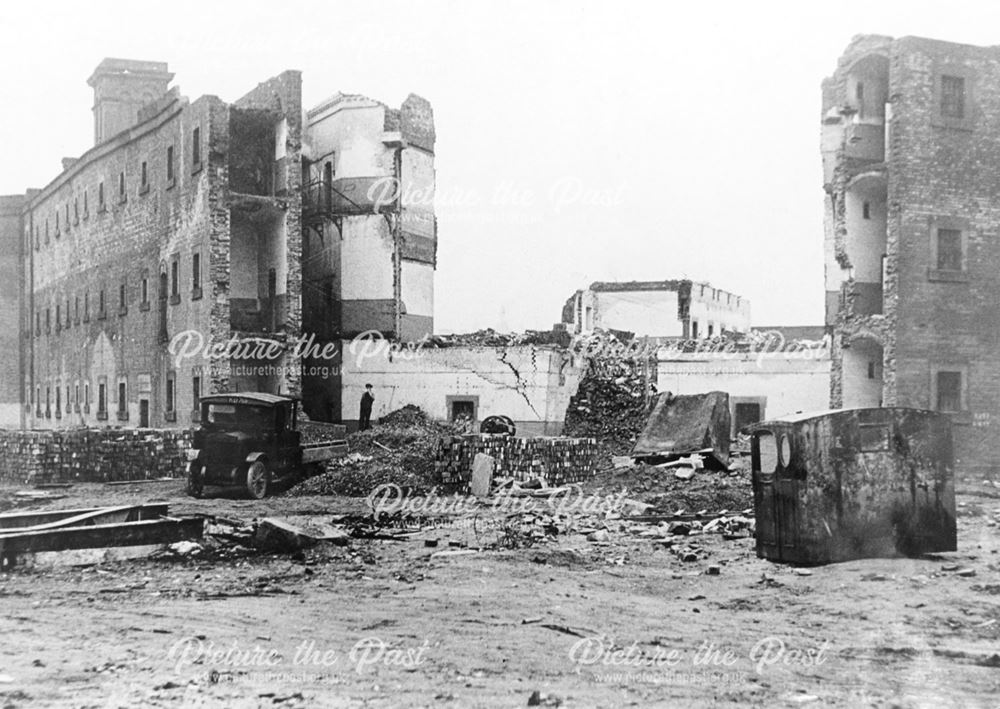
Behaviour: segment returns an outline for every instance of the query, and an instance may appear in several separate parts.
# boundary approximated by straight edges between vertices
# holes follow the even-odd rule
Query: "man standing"
[[[368,430],[371,426],[371,412],[374,401],[374,397],[372,393],[373,385],[369,383],[365,385],[365,391],[361,398],[360,409],[359,430]]]

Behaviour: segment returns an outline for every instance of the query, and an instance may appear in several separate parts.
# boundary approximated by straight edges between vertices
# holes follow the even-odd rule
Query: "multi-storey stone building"
[[[342,194],[332,172],[318,173],[302,149],[310,144],[302,108],[300,73],[290,70],[265,82],[232,104],[208,95],[191,102],[169,87],[172,76],[164,63],[105,59],[88,81],[94,90],[95,146],[78,158],[63,160],[63,172],[43,189],[0,199],[0,269],[4,319],[15,313],[16,328],[4,330],[0,350],[9,364],[0,383],[0,425],[39,428],[85,425],[188,426],[197,418],[197,399],[207,393],[250,389],[303,396],[302,343],[318,339],[337,342],[343,331],[341,300],[359,291],[370,276],[357,262],[397,276],[381,307],[394,317],[371,320],[369,326],[392,338],[433,328],[429,309],[415,308],[425,319],[417,324],[404,320],[406,298],[423,303],[431,301],[431,277],[423,273],[407,282],[402,228],[392,230],[388,248],[378,237],[355,245],[353,262],[326,248],[303,249],[317,231],[310,189],[326,194]],[[418,114],[431,143],[422,142],[423,168],[433,187],[433,120],[428,102],[411,95],[401,111],[385,111],[386,142],[406,148],[401,116]],[[351,224],[401,223],[405,210],[399,198],[386,197]],[[343,225],[345,207],[331,199],[320,212],[331,224],[321,233],[326,245],[353,239]],[[381,152],[351,175],[400,177],[399,165],[391,160],[384,171]],[[318,141],[351,145],[357,140],[352,125],[340,125]],[[348,152],[360,164],[367,145]]]
[[[747,332],[750,327],[750,302],[745,298],[713,287],[709,284],[682,279],[657,281],[594,282],[585,290],[577,290],[564,304],[561,321],[571,333],[588,333],[596,329],[611,329],[632,332],[639,336],[660,337],[680,337],[696,339],[717,336],[724,331]]]
[[[897,405],[950,412],[954,425],[957,465],[964,470],[994,468],[992,446],[1000,419],[1000,173],[995,167],[1000,159],[1000,48],[962,45],[915,37],[858,36],[840,59],[835,74],[823,82],[822,151],[826,197],[825,224],[826,322],[833,332],[831,402],[834,407]]]

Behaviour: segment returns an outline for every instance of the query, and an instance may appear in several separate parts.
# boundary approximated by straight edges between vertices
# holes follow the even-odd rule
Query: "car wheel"
[[[246,488],[251,498],[256,499],[263,499],[268,493],[271,481],[271,474],[265,462],[258,460],[251,464],[247,470],[246,479]]]
[[[187,486],[187,491],[188,495],[197,498],[202,498],[204,491],[204,471],[203,466],[193,463],[188,465]]]

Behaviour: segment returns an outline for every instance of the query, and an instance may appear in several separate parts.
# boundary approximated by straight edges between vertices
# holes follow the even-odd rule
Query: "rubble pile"
[[[491,456],[496,463],[495,474],[521,481],[541,479],[551,486],[586,480],[594,474],[597,468],[599,450],[595,438],[546,437],[520,438],[499,434],[474,434],[459,436],[442,437],[436,450],[434,466],[436,478],[445,484],[460,484],[469,482],[473,459],[480,453]]]
[[[0,480],[36,484],[77,481],[84,482],[107,482],[152,479],[183,476],[186,460],[186,453],[191,443],[191,431],[172,429],[91,429],[81,428],[62,431],[0,431]]]
[[[489,328],[484,330],[463,334],[439,335],[433,335],[424,340],[424,346],[442,348],[447,347],[470,346],[504,347],[533,345],[538,346],[554,345],[564,347],[569,346],[570,336],[565,330],[542,331],[528,330],[522,333],[501,333]]]
[[[435,482],[435,453],[440,437],[453,435],[456,429],[451,425],[433,421],[418,406],[408,405],[379,419],[370,430],[351,433],[347,438],[350,453],[345,457],[329,461],[324,474],[309,479],[291,489],[288,494],[295,496],[335,494],[353,496],[366,496],[377,486],[384,483],[394,483],[415,492],[430,490]]]
[[[571,399],[567,411],[563,432],[568,436],[597,438],[605,447],[610,455],[624,454],[630,452],[637,437],[645,425],[648,413],[647,391],[652,394],[655,389],[646,374],[648,363],[632,359],[603,357],[589,358],[588,368],[581,381],[577,392]]]
[[[489,547],[515,549],[557,541],[560,536],[580,535],[594,546],[605,546],[634,539],[645,540],[674,553],[683,561],[696,561],[704,555],[697,542],[698,535],[719,535],[728,540],[749,539],[756,533],[752,510],[689,513],[682,510],[669,514],[655,514],[649,505],[621,495],[619,504],[613,509],[567,510],[560,502],[565,491],[548,491],[551,504],[540,502],[531,508],[506,515]]]
[[[704,510],[713,511],[743,509],[753,506],[753,494],[749,468],[749,457],[734,456],[728,470],[715,470],[705,467],[671,464],[650,465],[629,460],[621,467],[601,470],[586,485],[587,490],[627,488],[632,496],[649,504],[656,510],[664,514],[673,513],[680,509],[698,511]]]
[[[297,426],[297,430],[301,433],[301,444],[305,446],[330,443],[344,440],[346,436],[346,428],[344,425],[304,420],[299,419]]]

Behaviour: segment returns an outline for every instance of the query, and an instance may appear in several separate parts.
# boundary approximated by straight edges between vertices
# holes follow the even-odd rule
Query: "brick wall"
[[[21,283],[20,270],[21,246],[23,241],[21,214],[24,198],[19,196],[0,196],[0,302],[3,306],[0,310],[0,356],[4,364],[0,368],[0,427],[19,427],[21,417],[21,391],[22,387],[20,349],[23,340],[21,330]]]
[[[586,480],[596,472],[598,453],[597,440],[590,438],[522,438],[503,435],[474,434],[441,438],[436,452],[435,471],[444,484],[464,483],[470,480],[473,459],[478,452],[493,456],[496,462],[495,476],[510,477],[523,481],[540,477],[553,486]]]
[[[892,217],[889,234],[896,256],[896,277],[895,402],[919,408],[935,407],[932,375],[935,368],[961,370],[966,376],[963,411],[953,416],[957,466],[961,469],[992,469],[995,465],[993,448],[1000,422],[1000,175],[993,167],[1000,163],[1000,51],[994,48],[979,48],[907,37],[897,42],[892,53],[891,92],[894,96],[889,195]],[[935,279],[932,242],[936,224],[960,226],[965,240],[965,272],[960,280]],[[968,120],[962,125],[946,125],[940,118],[940,96],[935,86],[943,73],[966,77]]]
[[[835,330],[831,384],[831,405],[860,405],[847,394],[847,374],[865,369],[847,365],[851,343],[863,338],[882,346],[882,404],[936,409],[935,373],[940,370],[961,372],[963,381],[961,410],[951,413],[958,471],[988,473],[997,467],[990,447],[1000,431],[1000,269],[1000,173],[993,168],[1000,160],[1000,50],[912,37],[857,37],[839,61],[836,74],[823,84],[823,151],[828,195],[826,229],[828,297],[845,296],[827,321]],[[858,177],[884,180],[887,206],[882,314],[871,314],[852,276],[840,282],[859,255],[852,252],[845,197]],[[874,61],[886,67],[888,108],[885,126],[859,125],[857,68]],[[962,269],[939,269],[935,257],[935,239],[938,228],[960,230],[963,244]],[[948,116],[942,109],[942,75],[963,79],[962,116]],[[884,156],[866,153],[859,128],[869,128],[879,141],[886,135]],[[862,96],[873,96],[870,85]]]
[[[92,149],[31,200],[28,217],[34,241],[25,270],[32,275],[31,316],[40,326],[33,334],[33,364],[27,384],[34,397],[31,428],[140,425],[140,401],[148,402],[148,426],[189,426],[193,409],[193,368],[204,363],[188,360],[176,368],[162,339],[192,328],[208,334],[212,301],[208,275],[209,193],[218,173],[206,140],[211,112],[219,100],[209,96],[189,105],[183,98],[168,95],[146,122]],[[177,382],[173,414],[167,414],[166,382],[169,376]],[[107,388],[106,416],[98,414],[98,392],[102,382]],[[195,253],[199,255],[201,289],[194,289],[193,266]],[[194,163],[193,133],[199,130],[201,162]],[[126,382],[126,401],[118,403],[118,383]],[[172,264],[177,263],[177,295],[172,292]],[[124,197],[119,192],[120,174],[124,173]],[[172,169],[168,169],[168,151],[172,158]],[[124,285],[124,308],[119,296]],[[100,305],[102,291],[105,305],[103,314]],[[167,290],[161,290],[161,275]]]
[[[186,463],[186,451],[191,447],[191,434],[190,430],[170,429],[160,430],[142,429],[76,429],[61,431],[0,431],[0,480],[24,484],[62,482],[100,482],[149,479],[184,476]]]

